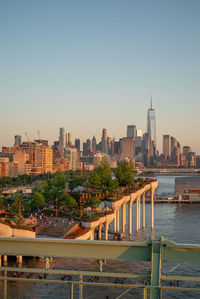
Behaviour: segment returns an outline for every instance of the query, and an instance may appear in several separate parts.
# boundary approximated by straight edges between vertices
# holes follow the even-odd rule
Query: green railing
[[[36,268],[10,267],[0,267],[1,275],[0,280],[3,280],[4,288],[4,299],[7,299],[7,281],[17,281],[47,283],[54,283],[66,285],[70,285],[70,294],[66,294],[66,298],[74,299],[74,286],[78,285],[79,291],[79,299],[83,299],[83,286],[113,287],[122,289],[122,293],[117,298],[121,298],[132,289],[141,288],[143,292],[143,298],[147,298],[150,292],[150,298],[154,299],[161,298],[161,294],[162,290],[175,291],[183,291],[200,292],[200,288],[169,287],[161,284],[162,281],[171,280],[200,282],[200,277],[166,275],[162,275],[162,262],[182,263],[183,262],[200,263],[200,245],[184,244],[177,244],[162,238],[159,240],[151,239],[136,243],[132,242],[98,241],[65,240],[51,239],[38,239],[10,238],[0,237],[0,255],[31,256],[36,256],[43,257],[46,262],[46,269]],[[100,267],[100,272],[84,271],[79,271],[55,269],[50,269],[49,264],[50,260],[55,257],[95,259],[99,261]],[[135,261],[143,261],[150,262],[151,266],[151,273],[137,274],[115,273],[103,272],[103,265],[105,260],[110,260]],[[149,280],[151,285],[135,283],[121,283],[89,281],[87,277],[112,277],[125,278],[142,281]],[[29,273],[41,273],[44,275],[40,278],[15,277],[10,274],[19,272]],[[52,274],[69,275],[78,278],[71,280],[50,279]]]

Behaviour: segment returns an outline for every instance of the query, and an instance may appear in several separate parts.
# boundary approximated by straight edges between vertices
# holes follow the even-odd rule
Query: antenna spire
[[[152,107],[152,94],[151,96],[150,109],[154,109]]]

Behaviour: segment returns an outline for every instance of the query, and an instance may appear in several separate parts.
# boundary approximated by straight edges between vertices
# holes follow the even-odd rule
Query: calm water
[[[200,204],[193,205],[175,204],[155,204],[155,229],[154,233],[157,238],[162,236],[170,240],[180,243],[200,243]],[[69,298],[69,287],[65,287],[57,285],[50,285],[46,286],[42,284],[22,283],[9,282],[9,298],[33,298],[37,299],[46,298],[55,298],[59,299],[64,298]],[[107,263],[104,267],[104,271],[138,273],[149,271],[149,263],[131,263],[107,261]],[[99,269],[96,261],[91,260],[55,259],[53,263],[53,266],[64,269],[77,269],[98,271]],[[175,265],[176,264],[163,264],[162,269],[162,273],[165,274],[169,273],[175,275],[191,275],[200,276],[200,268],[198,264],[177,264],[176,269],[172,271]],[[84,288],[84,298],[106,299],[106,295],[110,299],[114,299],[122,293],[122,291],[115,288],[112,289],[87,287],[88,288]],[[159,186],[157,194],[164,192],[174,192],[174,183],[175,177],[169,176],[158,176]],[[146,204],[146,231],[130,238],[133,240],[139,241],[150,237],[151,233],[150,225],[151,217],[150,204]],[[163,298],[200,298],[198,293],[163,292]],[[45,267],[41,260],[37,259],[25,259],[24,264],[28,267],[34,266],[39,267]],[[141,298],[141,292],[137,290],[132,290],[121,298]],[[133,231],[135,231],[135,207],[133,204]],[[180,286],[196,286],[200,287],[198,284],[186,283],[180,283]],[[75,289],[75,298],[78,298],[78,289]],[[3,298],[2,291],[2,285],[1,283],[0,298]],[[115,282],[112,280],[107,280],[103,281]],[[8,262],[12,264],[13,260]]]

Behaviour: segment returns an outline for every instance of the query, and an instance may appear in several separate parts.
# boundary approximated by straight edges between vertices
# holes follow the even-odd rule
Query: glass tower
[[[152,97],[151,99],[151,104],[149,110],[148,108],[147,119],[147,132],[150,136],[155,148],[156,148],[156,122],[155,113],[155,109],[152,108]]]

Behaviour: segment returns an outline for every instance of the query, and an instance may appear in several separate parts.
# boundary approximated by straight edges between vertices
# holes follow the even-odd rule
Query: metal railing
[[[66,298],[74,299],[74,286],[78,286],[79,290],[78,295],[79,299],[83,298],[83,286],[112,287],[119,288],[123,290],[121,294],[115,298],[121,298],[132,289],[141,289],[143,292],[143,298],[147,299],[150,292],[150,298],[154,299],[161,298],[161,294],[162,290],[171,291],[183,291],[200,292],[200,288],[193,288],[174,286],[165,286],[160,283],[163,281],[185,281],[200,282],[200,277],[188,276],[162,275],[161,270],[162,262],[180,263],[185,262],[200,263],[200,245],[184,244],[177,244],[162,238],[159,240],[151,239],[136,243],[132,242],[98,241],[65,240],[53,239],[38,239],[16,238],[10,238],[0,237],[0,255],[29,256],[36,256],[43,257],[46,263],[46,269],[42,268],[6,267],[0,267],[1,274],[0,278],[3,282],[4,295],[4,299],[7,299],[8,281],[17,281],[45,283],[48,284],[52,283],[66,285],[70,285],[70,294],[66,294]],[[50,269],[49,265],[50,259],[55,257],[95,259],[99,261],[100,267],[100,272],[88,271],[80,271],[56,269]],[[151,270],[150,275],[145,273],[140,274],[103,272],[103,265],[104,261],[109,259],[121,261],[142,261],[151,262]],[[149,281],[150,285],[139,283],[102,282],[98,279],[103,277],[116,278],[126,278],[130,280],[137,280],[145,282]],[[27,273],[30,277],[15,277],[11,274],[20,272]],[[56,274],[60,274],[68,280],[56,279],[51,276]],[[40,272],[41,278],[36,278],[30,275]],[[89,281],[88,277],[94,277],[93,281]]]

